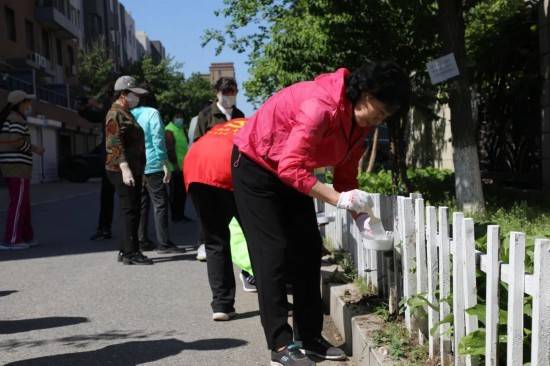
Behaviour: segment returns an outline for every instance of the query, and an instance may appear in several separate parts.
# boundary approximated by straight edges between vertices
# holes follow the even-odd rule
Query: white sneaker
[[[237,313],[233,312],[228,313],[220,312],[214,312],[212,318],[215,321],[227,321],[235,317]]]
[[[197,254],[196,259],[199,261],[206,261],[206,257],[205,244],[200,244],[200,245],[197,250]]]

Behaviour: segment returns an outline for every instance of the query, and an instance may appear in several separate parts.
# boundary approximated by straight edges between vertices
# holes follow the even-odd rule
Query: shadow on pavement
[[[246,319],[254,317],[261,315],[260,314],[259,310],[254,310],[256,311],[252,311],[241,313],[237,313],[236,317],[235,315],[235,320],[242,319]]]
[[[169,256],[157,257],[150,257],[153,261],[155,263],[169,262],[173,261],[190,260],[195,261],[196,254],[189,253],[187,254],[173,255]]]
[[[218,350],[240,347],[247,344],[245,340],[226,338],[219,338],[200,340],[190,342],[186,342],[172,338],[170,339],[147,341],[136,341],[107,346],[97,350],[46,356],[13,362],[5,365],[17,366],[32,365],[36,366],[43,365],[70,366],[78,365],[81,366],[114,365],[121,366],[132,366],[145,363],[157,361],[168,357],[176,355],[185,350],[197,350],[201,351]]]
[[[114,209],[113,238],[109,240],[99,241],[93,241],[89,239],[94,232],[97,222],[99,198],[96,194],[69,199],[49,204],[32,207],[33,226],[35,234],[35,238],[41,245],[26,250],[10,251],[0,251],[0,262],[5,261],[24,260],[28,259],[114,251],[118,251],[121,229],[118,216],[118,206]],[[175,241],[185,243],[189,245],[196,242],[198,235],[198,226],[196,221],[190,221],[173,226],[171,234]],[[5,227],[6,214],[0,212],[0,231]],[[154,227],[151,216],[150,227]]]
[[[44,318],[14,320],[0,321],[0,334],[11,334],[36,330],[53,328],[67,326],[86,322],[90,321],[84,317],[46,317]]]
[[[19,291],[14,290],[9,290],[7,291],[0,291],[0,297],[8,296]]]

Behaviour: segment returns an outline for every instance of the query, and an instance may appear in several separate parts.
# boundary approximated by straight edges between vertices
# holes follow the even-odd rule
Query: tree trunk
[[[411,192],[411,186],[407,174],[406,160],[403,147],[404,141],[404,131],[406,127],[407,119],[406,115],[404,116],[395,116],[389,119],[387,123],[390,139],[390,151],[392,159],[392,190],[398,194],[402,193],[399,188],[400,186],[400,182],[404,185],[407,192]]]
[[[376,160],[378,143],[379,139],[379,129],[378,126],[375,130],[373,137],[372,145],[370,155],[368,166],[366,170],[367,173],[371,173],[373,171],[375,162]]]
[[[453,141],[453,159],[455,171],[455,181],[456,197],[459,208],[468,211],[482,212],[485,208],[485,204],[482,189],[477,144],[476,140],[477,134],[477,127],[474,123],[472,116],[471,95],[466,66],[466,54],[464,36],[464,24],[462,0],[438,0],[439,8],[439,17],[441,29],[441,36],[447,51],[454,53],[460,74],[448,83],[450,100],[452,141]]]

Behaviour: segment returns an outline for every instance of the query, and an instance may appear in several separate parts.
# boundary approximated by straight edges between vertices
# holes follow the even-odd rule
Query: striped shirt
[[[11,112],[2,125],[0,132],[0,164],[17,165],[27,165],[32,167],[33,160],[32,155],[30,135],[25,119],[17,112]]]

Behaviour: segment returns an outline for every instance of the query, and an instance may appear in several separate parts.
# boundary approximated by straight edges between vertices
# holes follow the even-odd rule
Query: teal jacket
[[[165,143],[165,131],[163,122],[159,112],[157,109],[149,107],[138,107],[131,110],[131,112],[143,130],[145,135],[146,162],[145,171],[145,175],[162,171],[163,165],[168,159],[167,151]]]

